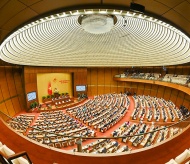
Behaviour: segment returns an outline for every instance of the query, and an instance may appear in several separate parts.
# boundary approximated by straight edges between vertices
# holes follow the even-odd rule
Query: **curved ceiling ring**
[[[110,67],[121,66],[119,67],[132,66],[163,66],[181,64],[190,62],[190,40],[188,36],[178,29],[167,23],[144,14],[130,11],[111,9],[82,9],[64,12],[61,12],[41,18],[22,27],[11,34],[4,40],[0,47],[0,58],[7,62],[20,65],[46,66],[87,67],[99,66]],[[99,20],[95,23],[96,29],[99,25],[103,26],[105,24],[106,20],[100,18],[99,16],[108,17],[113,17],[113,23],[108,31],[97,33],[96,34],[86,31],[83,27],[81,22],[85,14],[85,18],[89,16],[98,15],[95,19],[86,22],[93,25],[95,20]],[[92,25],[89,30],[93,30]]]

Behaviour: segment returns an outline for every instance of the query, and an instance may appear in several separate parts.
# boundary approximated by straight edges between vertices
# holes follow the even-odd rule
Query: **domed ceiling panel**
[[[79,67],[106,66],[157,66],[182,64],[190,61],[190,42],[187,36],[175,28],[166,23],[143,14],[119,10],[117,11],[113,10],[97,9],[95,10],[80,10],[60,13],[46,17],[31,23],[18,30],[8,37],[3,43],[0,48],[1,58],[5,61],[16,64],[42,66],[75,66]],[[81,16],[86,15],[98,15],[96,14],[107,16],[115,16],[116,22],[110,31],[108,32],[97,34],[90,33],[85,31],[80,23]],[[100,24],[105,24],[104,19],[103,22],[97,22]],[[99,17],[95,21],[100,19]]]
[[[82,66],[86,67],[91,66],[141,66],[164,65],[172,65],[181,64],[189,62],[189,50],[190,22],[189,18],[190,12],[190,1],[184,0],[159,0],[155,1],[143,0],[135,0],[134,2],[144,5],[146,10],[146,17],[141,18],[138,14],[131,16],[127,14],[131,1],[129,0],[118,0],[117,2],[112,0],[105,0],[101,1],[95,0],[89,2],[88,0],[70,1],[54,0],[53,2],[48,0],[37,0],[31,1],[27,0],[11,1],[3,0],[0,3],[0,28],[1,54],[0,58],[5,61],[16,64],[26,65],[47,66]],[[99,13],[102,14],[115,15],[117,21],[109,32],[101,34],[92,34],[85,31],[79,21],[80,15],[83,14],[89,15],[85,11],[79,10],[78,14],[74,13],[77,11],[68,12],[69,7],[77,9],[77,5],[81,9],[81,5],[99,5],[122,6],[126,6],[126,10],[119,13],[122,10],[118,10],[115,14],[111,9],[106,13]],[[34,22],[20,29],[6,39],[8,33],[19,27],[32,19],[36,20],[37,17],[42,19]],[[151,13],[164,18],[163,20],[169,20],[172,24],[174,28],[168,24],[152,18],[155,21],[149,20]],[[42,14],[48,16],[47,12],[51,12],[54,14],[52,19],[42,17]],[[59,9],[58,15],[62,15],[61,9],[68,14],[63,17],[59,17],[54,13]],[[183,32],[177,30],[177,26],[181,28]]]

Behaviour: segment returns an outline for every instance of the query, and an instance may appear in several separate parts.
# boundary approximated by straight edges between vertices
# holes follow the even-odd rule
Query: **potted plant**
[[[42,96],[42,100],[45,100],[47,97],[46,96]]]
[[[33,103],[31,103],[30,106],[31,109],[35,108],[35,104]]]
[[[42,96],[42,102],[46,102],[45,101],[47,97],[46,96]]]
[[[51,97],[51,95],[47,95],[47,100],[50,101]]]
[[[38,104],[36,101],[32,104],[34,104],[34,108],[35,108],[39,105]]]
[[[69,93],[67,92],[65,94],[67,98],[69,95]]]

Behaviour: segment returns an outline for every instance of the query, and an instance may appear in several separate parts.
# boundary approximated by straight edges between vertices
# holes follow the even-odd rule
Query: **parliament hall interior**
[[[85,0],[0,0],[0,164],[122,164],[190,164],[190,16],[190,0]]]

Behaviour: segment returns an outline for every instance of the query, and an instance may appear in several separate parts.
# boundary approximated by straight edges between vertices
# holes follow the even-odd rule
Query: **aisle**
[[[133,96],[129,96],[130,102],[130,104],[127,112],[125,116],[115,125],[105,132],[104,133],[96,131],[98,137],[111,137],[111,133],[116,129],[119,128],[123,123],[124,125],[124,122],[130,121],[130,117],[134,109],[134,101],[132,97]],[[84,141],[82,144],[82,146],[84,146],[97,140],[95,139],[91,139]],[[65,150],[72,150],[77,147],[75,144],[74,146],[71,146],[67,147],[61,149]],[[125,143],[119,142],[120,145],[123,146],[121,145],[126,145]]]
[[[129,108],[128,108],[127,112],[123,118],[115,125],[105,132],[103,133],[96,130],[95,130],[97,135],[95,136],[100,137],[111,137],[111,133],[116,129],[118,128],[123,124],[128,121],[130,121],[130,117],[134,109],[134,101],[132,97],[133,96],[128,96],[130,100]],[[35,122],[40,114],[41,113],[26,113],[30,115],[35,115],[35,117],[32,123],[31,122],[31,127],[34,123],[35,125]],[[85,141],[84,140],[82,144],[83,146],[93,142],[97,140],[98,139],[89,139]],[[72,146],[70,146],[62,148],[62,150],[72,150],[78,146],[76,145]],[[123,146],[121,145],[126,145],[125,143],[119,142],[120,145]],[[62,112],[66,114],[66,111],[65,110],[61,110],[64,111]],[[20,113],[17,115],[21,114],[25,114],[23,113],[24,112]],[[29,130],[29,128],[26,133],[24,134],[27,134]],[[85,103],[84,101],[82,104]],[[89,127],[90,129],[92,128],[90,127]]]

